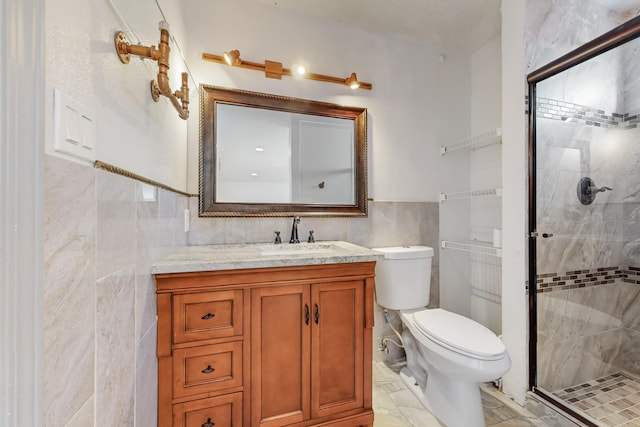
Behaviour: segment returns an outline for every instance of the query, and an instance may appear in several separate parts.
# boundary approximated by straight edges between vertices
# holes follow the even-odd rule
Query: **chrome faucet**
[[[298,235],[298,225],[300,222],[300,217],[294,217],[293,220],[291,235],[289,243],[300,243]]]

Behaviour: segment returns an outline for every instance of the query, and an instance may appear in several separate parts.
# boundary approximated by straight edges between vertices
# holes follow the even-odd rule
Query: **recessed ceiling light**
[[[255,151],[258,152],[263,152],[264,150],[264,148],[262,147],[255,147]]]
[[[257,177],[258,175],[258,173],[252,172],[250,175],[254,177]]]

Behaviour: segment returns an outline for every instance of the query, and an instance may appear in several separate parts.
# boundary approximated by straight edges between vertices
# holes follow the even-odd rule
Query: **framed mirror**
[[[200,217],[240,216],[367,216],[367,112],[365,108],[349,107],[309,100],[203,85],[201,92],[199,213]]]

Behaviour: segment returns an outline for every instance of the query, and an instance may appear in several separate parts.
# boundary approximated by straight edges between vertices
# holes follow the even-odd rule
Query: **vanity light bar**
[[[288,68],[284,68],[282,63],[273,61],[265,60],[264,64],[244,60],[240,58],[240,54],[238,50],[233,50],[224,54],[223,56],[207,53],[202,53],[202,59],[206,61],[211,62],[264,72],[266,78],[281,79],[282,76],[297,77],[302,77],[307,79],[344,85],[348,86],[353,89],[357,88],[371,90],[373,84],[364,82],[358,81],[355,73],[351,73],[349,77],[343,78],[308,72],[303,75],[297,73]],[[225,60],[225,56],[229,58],[229,61]]]

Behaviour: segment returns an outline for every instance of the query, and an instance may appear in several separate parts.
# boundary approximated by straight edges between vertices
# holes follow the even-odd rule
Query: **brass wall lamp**
[[[132,45],[129,41],[124,32],[120,31],[115,34],[115,46],[118,56],[122,63],[128,64],[130,60],[130,55],[135,55],[145,58],[149,58],[158,62],[158,69],[157,80],[151,81],[151,94],[154,101],[158,102],[160,95],[166,96],[177,111],[181,119],[187,120],[189,116],[189,112],[188,108],[189,100],[188,73],[182,72],[182,83],[180,89],[172,92],[170,87],[168,74],[170,49],[169,42],[169,24],[165,21],[161,21],[159,25],[160,33],[160,42],[157,49],[154,45],[148,46],[136,45]]]
[[[343,78],[308,72],[302,67],[297,67],[295,72],[288,68],[284,68],[282,63],[273,61],[265,60],[264,64],[244,60],[240,58],[240,52],[237,50],[226,51],[222,56],[208,53],[202,53],[202,59],[211,62],[264,72],[266,78],[281,79],[282,76],[296,77],[301,77],[313,80],[340,84],[348,86],[353,89],[363,89],[372,90],[372,84],[358,81],[356,73],[352,73],[349,77]]]

